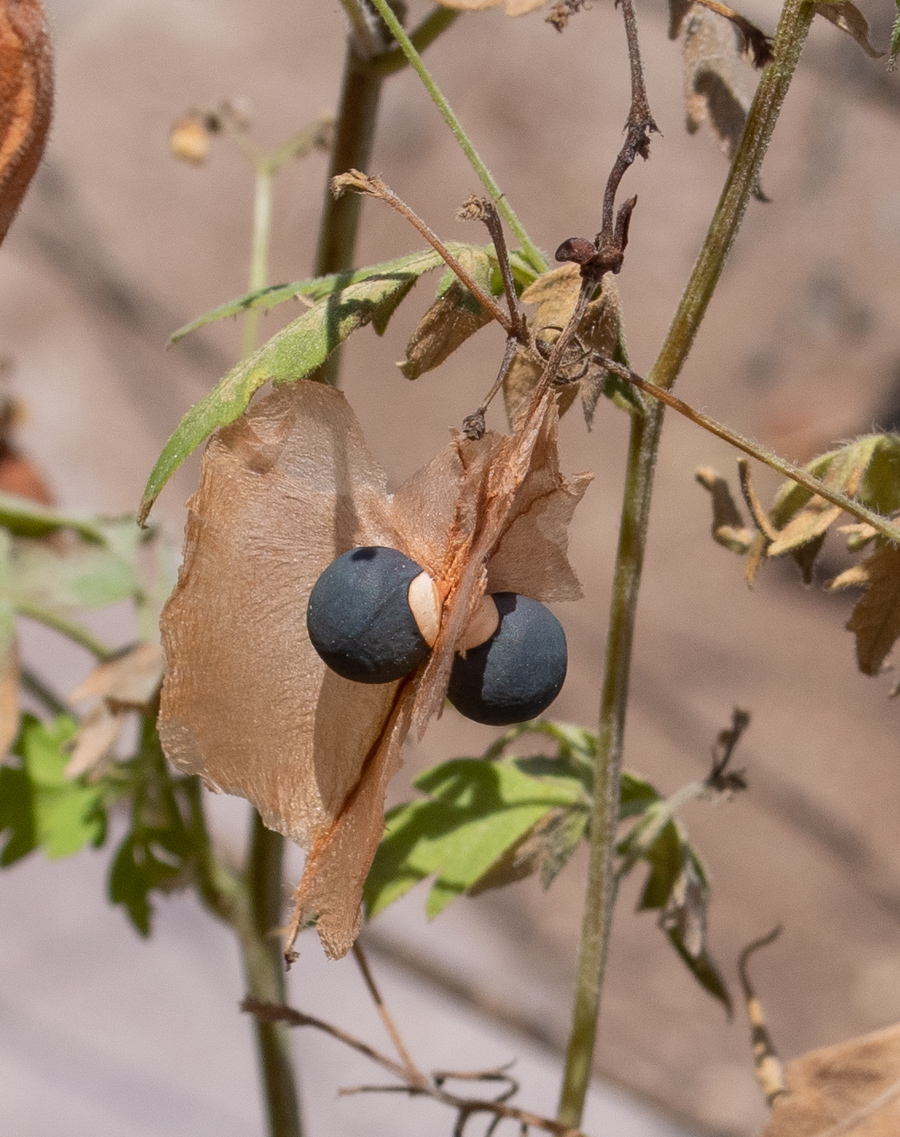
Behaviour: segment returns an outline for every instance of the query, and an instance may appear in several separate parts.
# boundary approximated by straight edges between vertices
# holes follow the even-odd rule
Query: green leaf
[[[0,855],[0,866],[7,867],[31,853],[39,845],[35,828],[32,786],[23,768],[8,766],[0,767],[0,839],[5,837]]]
[[[103,804],[105,789],[102,784],[89,785],[81,779],[70,780],[64,775],[69,756],[68,744],[77,732],[77,724],[69,716],[61,716],[51,723],[44,723],[30,715],[24,715],[19,736],[13,748],[13,754],[21,758],[21,766],[6,766],[0,772],[0,830],[11,832],[0,858],[2,865],[9,865],[40,846],[51,860],[68,856],[90,844],[99,845],[105,837],[106,822]]]
[[[42,544],[18,541],[14,546],[11,562],[10,594],[14,604],[20,601],[51,608],[99,608],[133,597],[140,587],[134,562],[130,563],[108,547],[82,545],[61,551]]]
[[[367,881],[363,899],[371,919],[420,880],[437,875],[426,903],[426,915],[434,917],[454,898],[477,884],[507,851],[550,811],[584,800],[579,782],[571,781],[568,786],[527,775],[511,763],[458,758],[423,773],[414,784],[432,800],[412,802],[392,810],[386,817],[386,832]]]
[[[62,529],[71,529],[87,541],[100,544],[104,543],[105,537],[101,526],[95,521],[68,517],[48,508],[35,503],[29,499],[6,493],[0,493],[0,525],[16,536],[42,537]]]
[[[192,332],[208,324],[253,309],[262,309],[265,313],[285,302],[302,297],[318,301],[351,285],[362,283],[371,278],[389,276],[400,273],[410,273],[416,277],[442,264],[440,256],[431,249],[410,254],[376,265],[349,272],[337,273],[288,284],[270,286],[253,291],[226,303],[186,324],[172,335],[170,343],[174,344]],[[470,246],[451,242],[447,247],[456,255]]]
[[[670,820],[662,829],[644,857],[651,867],[639,904],[639,910],[651,910],[664,908],[669,899],[677,879],[682,870],[682,856],[683,840],[676,823]]]
[[[142,827],[138,821],[132,832],[128,834],[119,847],[112,863],[108,885],[110,902],[124,906],[136,930],[144,937],[150,936],[153,911],[150,894],[155,891],[167,892],[179,881],[191,852],[190,841],[182,831],[162,826]]]
[[[403,260],[401,268],[359,270],[367,275],[354,281],[359,274],[343,274],[340,283],[304,313],[272,337],[263,347],[233,368],[212,391],[189,410],[165,446],[149,478],[138,513],[138,523],[143,523],[161,489],[189,454],[217,428],[233,421],[245,410],[255,392],[271,379],[275,386],[305,378],[323,363],[330,353],[356,330],[373,322],[377,331],[383,331],[396,306],[408,293],[420,275],[440,262],[436,253],[426,252]]]

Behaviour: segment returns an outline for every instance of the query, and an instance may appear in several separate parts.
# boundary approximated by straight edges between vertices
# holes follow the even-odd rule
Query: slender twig
[[[610,609],[595,772],[588,878],[569,1045],[558,1116],[561,1121],[579,1125],[590,1076],[615,897],[614,875],[615,845],[621,787],[621,768],[634,632],[656,462],[663,419],[662,406],[656,402],[644,415],[631,415],[631,429],[617,555]],[[723,268],[759,174],[760,166],[812,21],[814,8],[804,0],[786,0],[775,38],[773,62],[764,70],[716,212],[661,352],[648,379],[667,390],[680,373]]]
[[[765,936],[754,941],[744,948],[738,960],[739,978],[751,1027],[751,1039],[756,1077],[770,1107],[778,1097],[787,1092],[783,1076],[783,1070],[772,1039],[766,1026],[760,1002],[752,987],[748,966],[751,956],[777,939],[782,930],[780,924]]]
[[[483,437],[485,432],[485,419],[486,411],[503,384],[518,349],[517,341],[511,336],[507,338],[504,354],[496,380],[478,408],[474,413],[466,417],[463,422],[463,434],[471,440],[477,440]]]
[[[117,653],[80,624],[56,611],[20,597],[16,600],[15,607],[17,615],[33,620],[56,631],[74,643],[84,648],[103,663],[115,658]]]
[[[350,1092],[405,1092],[412,1096],[426,1096],[447,1106],[457,1112],[459,1118],[455,1132],[461,1133],[466,1121],[474,1115],[487,1114],[497,1118],[517,1121],[520,1125],[542,1130],[557,1137],[586,1137],[579,1129],[519,1108],[499,1099],[466,1098],[451,1094],[433,1080],[426,1079],[421,1083],[411,1082],[405,1066],[378,1051],[363,1041],[325,1021],[298,1011],[288,1006],[248,997],[241,1003],[243,1009],[266,1021],[277,1021],[300,1027],[309,1026],[326,1034],[368,1058],[397,1077],[402,1084],[394,1090],[388,1091],[388,1087],[354,1087]],[[496,1078],[497,1070],[483,1072],[491,1081]]]
[[[419,77],[463,151],[471,166],[518,240],[522,254],[536,272],[541,273],[547,269],[547,261],[530,239],[508,201],[466,134],[461,124],[424,64],[415,47],[385,0],[371,0],[374,6],[384,20],[410,64]]]
[[[19,677],[23,690],[40,703],[53,715],[71,715],[71,709],[45,682],[41,677],[28,667],[20,667]]]
[[[629,369],[605,357],[595,356],[596,362],[606,370],[625,379],[644,393],[650,395],[697,425],[741,450],[792,481],[869,525],[892,542],[900,545],[900,529],[888,519],[845,494],[829,486],[825,482],[761,445],[702,413],[664,389],[652,384]],[[773,539],[768,527],[764,532]],[[754,520],[760,521],[754,512]]]
[[[523,340],[527,340],[527,332],[515,314],[512,318],[496,302],[492,296],[483,290],[433,230],[379,177],[371,177],[354,168],[333,179],[333,192],[337,198],[343,196],[348,189],[371,196],[386,203],[407,220],[434,249],[485,310],[509,335]]]
[[[255,164],[255,179],[253,232],[250,269],[248,277],[248,292],[254,292],[265,287],[268,277],[268,257],[271,235],[272,201],[274,176],[268,162],[258,160]],[[261,313],[260,308],[249,308],[245,314],[242,347],[242,358],[249,355],[256,349],[259,322]]]
[[[387,1031],[405,1067],[407,1080],[413,1084],[425,1083],[426,1079],[414,1062],[384,1001],[376,984],[361,943],[357,938],[352,950],[365,984]]]

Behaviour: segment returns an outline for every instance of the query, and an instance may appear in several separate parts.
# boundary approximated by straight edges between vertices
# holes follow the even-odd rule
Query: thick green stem
[[[574,1126],[580,1125],[591,1069],[615,897],[615,848],[619,810],[622,755],[632,648],[653,483],[664,409],[657,403],[643,416],[633,416],[608,634],[598,740],[588,879],[570,1039],[558,1115],[560,1122]],[[648,379],[670,389],[682,368],[713,293],[758,177],[760,166],[809,29],[814,7],[803,0],[786,0],[774,41],[774,58],[762,74],[741,141],[707,235],[663,347]]]
[[[286,1000],[284,966],[277,930],[282,917],[284,837],[264,827],[259,815],[254,813],[251,825],[250,851],[245,878],[248,893],[250,926],[242,940],[248,994],[265,1001],[282,1003]],[[267,1022],[256,1019],[254,1025],[270,1128],[271,1137],[293,1137],[302,1131],[292,1063],[289,1029],[285,1023]]]

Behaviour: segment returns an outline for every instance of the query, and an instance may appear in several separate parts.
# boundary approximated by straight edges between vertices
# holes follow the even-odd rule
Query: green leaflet
[[[100,845],[105,837],[106,825],[103,803],[105,789],[101,784],[89,785],[82,779],[68,780],[64,772],[69,756],[67,745],[76,734],[78,724],[67,716],[62,716],[50,723],[43,723],[27,713],[22,719],[20,734],[12,750],[21,762],[0,768],[0,834],[8,834],[0,858],[0,865],[9,866],[40,846],[51,860],[71,855],[87,845]]]
[[[890,69],[895,66],[898,55],[900,55],[900,0],[896,0],[897,11],[898,13],[892,29],[890,52]]]
[[[349,287],[369,280],[408,274],[417,277],[442,263],[440,256],[433,250],[429,249],[350,272],[337,273],[288,284],[270,286],[248,293],[202,315],[179,329],[171,336],[170,343],[174,344],[192,332],[210,323],[257,308],[267,312],[284,302],[302,297],[317,301]],[[447,247],[456,255],[469,246],[452,244]]]
[[[150,476],[138,512],[139,524],[144,522],[158,494],[176,469],[216,428],[234,421],[246,408],[255,392],[270,380],[276,385],[305,378],[323,363],[330,353],[356,330],[371,322],[380,335],[397,307],[422,274],[442,263],[438,255],[430,250],[379,266],[322,279],[325,292],[308,310],[274,335],[266,344],[227,373],[211,391],[188,411],[164,448]]]
[[[426,901],[426,915],[434,917],[451,901],[477,884],[506,852],[551,810],[585,804],[579,782],[533,778],[510,762],[475,759],[455,759],[424,773],[416,780],[416,786],[431,798],[397,807],[386,816],[386,832],[366,884],[364,902],[370,919],[424,878],[437,876]]]
[[[176,828],[142,825],[136,820],[133,829],[120,844],[112,863],[108,884],[110,903],[123,905],[132,923],[141,936],[150,936],[153,910],[150,895],[154,891],[166,891],[175,886],[181,876],[192,853],[190,841],[185,832]]]
[[[12,494],[0,493],[0,525],[16,536],[42,537],[61,529],[71,529],[87,541],[99,544],[105,543],[105,535],[100,525],[95,521],[67,517],[27,499]]]

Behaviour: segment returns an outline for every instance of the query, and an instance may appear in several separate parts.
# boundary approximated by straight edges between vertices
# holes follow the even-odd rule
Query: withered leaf
[[[413,381],[422,374],[439,366],[468,338],[490,322],[492,317],[452,273],[443,280],[436,299],[422,318],[407,347],[406,360],[398,365],[405,377]],[[470,247],[460,252],[459,261],[486,293],[490,294],[491,261],[484,251]]]
[[[856,637],[858,667],[866,675],[877,675],[900,633],[900,549],[885,545],[854,569],[831,582],[833,589],[859,583],[864,573],[867,590],[856,606],[846,626]]]
[[[815,4],[815,11],[837,27],[851,36],[870,58],[880,58],[887,54],[874,48],[869,39],[869,28],[867,20],[857,6],[849,0],[838,0],[832,3],[821,1]]]
[[[686,108],[686,129],[693,135],[704,122],[708,124],[722,151],[730,161],[734,156],[744,128],[750,98],[742,71],[746,64],[742,59],[742,38],[740,32],[724,18],[702,7],[694,6],[687,20],[684,41],[684,93]],[[756,197],[763,197],[757,186]]]
[[[694,472],[696,481],[710,492],[712,502],[713,516],[711,529],[712,535],[717,542],[734,552],[743,554],[748,552],[754,539],[754,533],[745,526],[743,517],[734,500],[727,480],[713,468],[703,467]]]
[[[39,0],[6,0],[0,6],[0,242],[5,237],[41,159],[51,118],[53,95],[53,66],[45,13]]]
[[[371,457],[346,399],[330,387],[303,381],[280,388],[212,438],[204,458],[200,487],[190,504],[184,565],[161,622],[168,669],[161,702],[160,736],[169,759],[186,772],[200,774],[210,787],[248,797],[266,823],[310,850],[299,887],[287,946],[302,926],[314,921],[328,956],[346,954],[357,932],[363,884],[382,833],[385,785],[400,764],[400,747],[412,723],[421,731],[443,704],[453,655],[492,572],[495,549],[503,585],[541,600],[575,593],[578,587],[564,554],[566,521],[588,482],[584,477],[571,484],[559,475],[556,454],[556,418],[551,395],[537,401],[514,438],[489,432],[478,443],[457,438],[389,498],[384,474]],[[356,685],[328,670],[313,649],[306,632],[306,606],[313,583],[334,558],[357,545],[389,545],[406,553],[433,576],[446,596],[439,636],[429,661],[405,680],[382,685]],[[507,554],[525,532],[529,533],[528,558],[517,573]],[[540,532],[529,515],[542,513]]]
[[[163,672],[163,653],[159,644],[142,642],[113,659],[97,666],[69,696],[69,702],[73,705],[91,698],[96,702],[82,719],[69,762],[66,767],[66,777],[73,778],[96,770],[115,742],[122,727],[125,714],[130,711],[145,711],[151,706],[159,689]]]
[[[0,765],[5,760],[19,731],[19,656],[15,625],[15,612],[10,593],[10,550],[12,542],[7,532],[0,530]]]
[[[900,1026],[894,1026],[836,1045],[811,1051],[788,1064],[785,1071],[786,1093],[775,1099],[770,1119],[759,1137],[826,1137],[845,1133],[854,1137],[894,1137],[900,1130]]]

